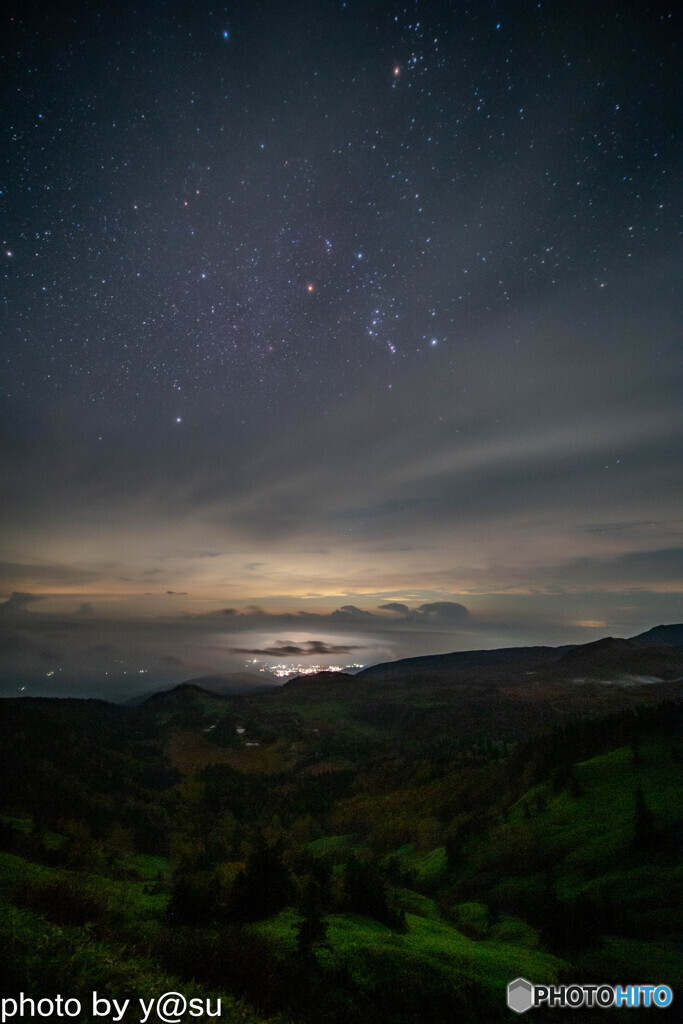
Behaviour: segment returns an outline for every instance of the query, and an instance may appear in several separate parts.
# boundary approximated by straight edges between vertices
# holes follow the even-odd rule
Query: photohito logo
[[[507,1006],[517,1013],[522,1013],[532,1008],[543,1006],[554,1008],[576,1008],[580,1007],[617,1008],[653,1007],[662,1008],[668,1007],[672,1003],[673,995],[671,988],[666,985],[634,984],[613,986],[609,985],[534,985],[523,978],[517,978],[508,985],[507,994]]]

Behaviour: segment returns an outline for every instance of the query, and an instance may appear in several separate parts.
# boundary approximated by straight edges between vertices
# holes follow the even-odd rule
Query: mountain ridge
[[[454,672],[470,673],[477,670],[510,669],[532,671],[558,666],[562,669],[610,669],[627,673],[641,671],[646,666],[651,669],[656,665],[670,679],[683,673],[683,658],[677,643],[665,643],[662,638],[680,636],[683,649],[683,623],[656,627],[633,638],[604,637],[586,644],[573,645],[516,647],[465,651],[414,657],[381,663],[362,670],[350,678],[372,682],[387,682],[393,679],[405,679],[409,673],[415,682],[451,677]],[[332,674],[328,672],[289,680],[285,686],[306,681],[326,682]]]
[[[613,672],[636,676],[645,674],[652,680],[662,675],[661,682],[670,681],[683,674],[683,624],[658,625],[631,638],[605,637],[583,644],[552,646],[541,645],[451,652],[446,654],[418,656],[379,663],[353,674],[326,670],[313,674],[293,676],[281,685],[252,685],[247,682],[247,674],[196,677],[171,687],[135,697],[127,703],[139,705],[173,694],[198,692],[227,697],[344,683],[349,686],[356,682],[383,683],[394,681],[429,682],[452,682],[456,673],[469,682],[475,674],[483,674],[487,682],[509,670],[533,674],[556,668],[561,672]]]

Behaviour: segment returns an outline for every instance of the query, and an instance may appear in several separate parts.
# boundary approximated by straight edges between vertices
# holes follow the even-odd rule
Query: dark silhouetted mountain
[[[562,656],[557,665],[559,671],[603,676],[610,673],[618,675],[640,675],[665,679],[671,679],[683,673],[683,651],[671,645],[656,646],[631,640],[607,637],[601,640],[574,648]]]
[[[679,647],[683,647],[683,624],[671,624],[667,625],[659,625],[647,631],[632,638],[632,641],[643,644],[670,644]]]
[[[555,661],[562,653],[572,648],[566,646],[557,648],[540,646],[457,652],[441,655],[408,658],[372,666],[359,672],[355,678],[370,682],[409,678],[414,681],[427,680],[434,680],[440,677],[451,677],[454,673],[474,669],[484,669],[494,666],[506,666],[517,669],[542,665]]]
[[[587,644],[552,647],[527,647],[458,652],[441,655],[410,658],[376,665],[363,670],[352,678],[360,683],[385,683],[389,682],[419,684],[460,682],[490,684],[534,674],[550,682],[568,680],[577,675],[603,679],[607,676],[639,676],[672,680],[683,674],[683,655],[678,647],[657,640],[657,630],[664,630],[663,635],[675,636],[675,630],[683,630],[683,625],[652,629],[653,641],[632,640],[608,637]],[[308,681],[332,682],[329,672],[318,676],[307,677]]]
[[[261,682],[261,677],[248,673],[238,673],[230,676],[207,676],[194,678],[169,688],[165,688],[149,693],[140,694],[128,701],[129,705],[140,705],[154,699],[173,694],[188,697],[197,692],[208,693],[221,696],[234,696],[266,691],[274,688],[275,684]]]
[[[213,693],[229,695],[247,694],[257,691],[273,689],[277,684],[270,682],[264,682],[263,676],[245,672],[222,676],[212,675],[194,678],[186,681],[183,685],[194,686]]]
[[[343,682],[350,683],[358,679],[358,675],[353,675],[342,672],[322,671],[314,674],[299,675],[288,680],[278,689],[290,689],[295,688],[299,690],[309,685],[314,687],[321,684],[339,683]]]
[[[135,698],[128,703],[158,708],[169,707],[188,702],[208,696],[210,692],[193,682],[185,682],[168,689],[161,690]],[[210,696],[220,696],[215,693]]]

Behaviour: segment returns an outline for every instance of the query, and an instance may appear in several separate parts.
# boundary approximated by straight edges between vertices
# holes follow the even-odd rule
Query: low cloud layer
[[[272,657],[288,657],[301,656],[305,657],[316,656],[324,656],[348,654],[365,649],[360,645],[341,645],[331,644],[318,640],[314,640],[299,644],[285,642],[258,649],[252,649],[235,647],[231,648],[232,653],[255,655],[266,655]]]
[[[455,602],[441,601],[439,602],[425,603],[413,609],[400,602],[391,602],[379,606],[381,610],[397,613],[402,619],[413,623],[427,620],[433,622],[439,622],[453,624],[465,623],[469,614],[467,607]]]

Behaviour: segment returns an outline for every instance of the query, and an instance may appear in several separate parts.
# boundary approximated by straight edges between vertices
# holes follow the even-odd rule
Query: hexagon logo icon
[[[524,978],[517,978],[508,985],[507,994],[507,1004],[509,1008],[518,1013],[523,1013],[533,1006],[533,985]]]

